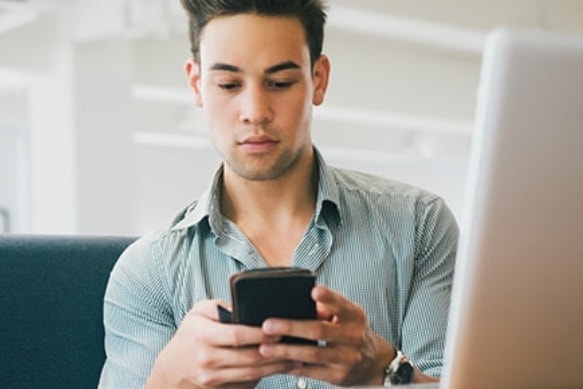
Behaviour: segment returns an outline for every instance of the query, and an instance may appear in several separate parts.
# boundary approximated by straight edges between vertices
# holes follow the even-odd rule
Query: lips
[[[242,145],[257,145],[269,143],[276,143],[278,142],[274,139],[268,136],[262,135],[258,136],[256,135],[246,137],[243,141],[239,142]]]
[[[279,142],[275,139],[265,135],[252,135],[242,140],[239,144],[241,146],[247,151],[253,153],[264,153],[269,151],[275,147]]]

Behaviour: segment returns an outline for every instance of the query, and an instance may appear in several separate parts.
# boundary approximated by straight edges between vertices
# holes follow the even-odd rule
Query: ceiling
[[[443,0],[437,1],[415,0],[329,0],[330,11],[329,30],[338,29],[380,36],[409,44],[424,45],[440,49],[479,54],[483,40],[487,31],[497,26],[536,28],[566,32],[583,32],[583,0]],[[162,37],[185,33],[184,15],[177,0],[0,0],[0,48],[5,47],[27,43],[33,33],[48,19],[57,20],[60,30],[58,39],[73,40],[97,39],[106,36],[131,36],[135,37],[152,36]],[[27,81],[26,73],[31,64],[14,61],[10,57],[16,53],[3,50],[0,54],[0,89]],[[36,44],[41,47],[48,43],[39,40]]]
[[[482,49],[487,32],[497,26],[541,29],[564,32],[583,33],[583,1],[573,0],[329,0],[328,48],[343,61],[335,69],[339,94],[331,96],[332,106],[320,115],[339,123],[349,116],[356,118],[364,125],[389,127],[393,125],[420,130],[443,128],[445,132],[467,133],[472,121],[476,86]],[[135,95],[147,93],[160,101],[180,101],[190,103],[189,97],[177,92],[177,85],[183,85],[181,71],[165,71],[170,66],[179,68],[185,48],[186,21],[178,0],[0,0],[0,125],[25,123],[27,90],[38,78],[56,72],[55,58],[61,48],[83,42],[122,38],[132,40],[139,68],[134,71],[138,82]],[[353,93],[342,95],[342,88],[367,95],[367,88],[376,81],[371,75],[367,85],[358,86],[352,81],[342,87],[342,81],[354,76],[354,66],[362,66],[361,78],[380,72],[385,62],[390,69],[392,79],[380,81],[378,94],[362,101],[352,98]],[[435,96],[433,100],[423,101],[428,88],[445,89],[444,96]],[[365,54],[370,59],[358,62],[351,53],[358,53],[363,45],[371,46]],[[394,90],[400,90],[399,99],[386,98],[381,89]],[[385,48],[384,53],[374,53],[380,43]],[[354,107],[354,111],[347,113],[346,106]],[[156,83],[158,89],[147,88]]]

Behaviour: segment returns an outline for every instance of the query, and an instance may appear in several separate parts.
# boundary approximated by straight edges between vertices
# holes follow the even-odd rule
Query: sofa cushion
[[[130,237],[0,235],[0,388],[44,388],[96,388],[105,358],[103,342],[104,334],[102,319],[103,311],[103,298],[110,271],[120,254],[136,238]]]

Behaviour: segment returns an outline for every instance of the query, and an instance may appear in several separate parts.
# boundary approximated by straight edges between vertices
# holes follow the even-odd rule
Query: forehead
[[[232,64],[243,68],[254,65],[267,67],[283,61],[293,61],[303,66],[305,62],[309,63],[309,50],[304,29],[299,19],[293,17],[267,16],[252,14],[239,14],[230,16],[222,16],[212,19],[205,27],[200,38],[200,57],[201,65],[218,62]]]

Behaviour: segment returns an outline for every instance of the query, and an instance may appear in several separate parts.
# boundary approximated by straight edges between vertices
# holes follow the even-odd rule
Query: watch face
[[[401,365],[400,365],[395,374],[394,377],[392,384],[406,384],[411,383],[413,374],[413,366],[408,362]]]

